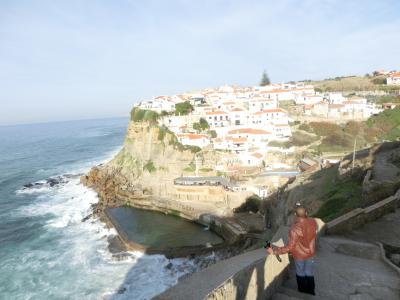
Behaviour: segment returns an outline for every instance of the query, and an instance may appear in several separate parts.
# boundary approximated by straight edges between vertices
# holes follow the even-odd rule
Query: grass
[[[344,91],[342,92],[351,91],[375,90],[377,90],[380,85],[375,84],[371,81],[374,79],[385,78],[383,77],[372,77],[350,76],[342,77],[331,78],[319,81],[311,81],[310,84],[314,85],[314,87],[319,89],[324,92],[335,91]]]
[[[322,204],[314,216],[320,218],[325,222],[328,222],[356,208],[361,207],[363,203],[361,183],[351,178],[347,178],[346,180],[341,180],[337,179],[337,166],[335,166],[313,174],[310,179],[321,179],[319,191],[315,191],[319,194],[318,197]]]

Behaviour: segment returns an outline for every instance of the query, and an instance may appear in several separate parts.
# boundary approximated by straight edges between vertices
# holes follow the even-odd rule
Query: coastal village
[[[338,77],[317,82],[308,81],[261,85],[254,87],[223,86],[169,96],[159,96],[136,103],[133,109],[122,149],[110,162],[93,167],[89,173],[81,177],[81,182],[98,193],[100,200],[93,209],[93,214],[102,218],[117,229],[116,243],[130,250],[137,250],[150,254],[161,253],[170,258],[192,256],[223,249],[221,262],[204,263],[204,269],[181,281],[154,299],[189,299],[195,288],[197,295],[219,294],[220,288],[208,288],[198,291],[197,278],[222,287],[236,295],[236,289],[231,286],[231,266],[235,266],[235,275],[247,293],[259,294],[256,282],[251,283],[249,266],[257,265],[271,276],[262,284],[268,300],[282,291],[275,288],[288,280],[281,276],[277,284],[271,282],[278,274],[285,275],[290,262],[287,255],[278,263],[275,256],[266,256],[261,244],[266,240],[283,244],[293,219],[293,208],[299,202],[306,206],[309,214],[317,218],[321,235],[342,234],[372,222],[398,207],[400,196],[400,157],[399,144],[400,96],[398,83],[394,83],[397,71],[384,74]],[[197,243],[178,247],[174,245],[142,244],[126,235],[125,222],[119,213],[133,209],[155,211],[193,221],[200,224],[221,237],[215,242]],[[351,265],[357,252],[370,251],[371,246],[355,245],[353,240],[340,238],[336,242],[352,250],[340,258],[340,265]],[[365,278],[354,279],[352,271],[348,279],[334,285],[353,283],[343,294],[356,294],[353,290]],[[323,273],[322,280],[329,288],[332,274],[340,271],[333,263],[334,270]],[[351,89],[341,89],[325,85],[332,83],[344,84],[352,81]],[[397,253],[389,249],[385,255],[398,266]],[[336,290],[321,287],[317,292],[332,296]],[[331,261],[336,258],[337,250],[328,253],[320,252]],[[331,237],[322,236],[319,243],[331,246]],[[393,243],[391,236],[375,238]],[[366,233],[359,241],[365,242],[370,234]],[[361,265],[368,266],[372,261],[367,258]],[[223,297],[214,299],[238,299],[233,296]],[[290,289],[282,294],[288,295],[296,291]],[[242,265],[237,261],[248,256]],[[382,271],[379,276],[386,276],[388,272]],[[391,221],[384,225],[390,229]],[[376,267],[369,274],[376,274]]]
[[[167,129],[176,135],[177,139],[182,145],[217,151],[223,157],[215,165],[203,167],[197,158],[192,165],[187,168],[187,174],[175,179],[174,184],[200,185],[215,184],[222,185],[233,191],[250,191],[261,197],[265,197],[272,191],[300,172],[320,166],[330,162],[329,160],[314,159],[304,156],[297,159],[285,159],[286,155],[295,152],[294,146],[286,149],[278,145],[291,139],[294,125],[311,121],[327,121],[340,124],[349,121],[362,121],[387,109],[396,107],[394,103],[377,104],[367,100],[367,97],[358,95],[345,95],[340,91],[322,92],[306,82],[290,82],[292,83],[272,84],[252,87],[224,86],[169,96],[164,95],[141,101],[135,104],[134,108],[155,112],[160,116],[157,120],[159,126]],[[226,178],[233,178],[238,174],[256,175],[258,180],[249,181],[243,185],[228,184]],[[399,72],[387,72],[387,85],[398,84]],[[290,111],[286,109],[288,102]]]

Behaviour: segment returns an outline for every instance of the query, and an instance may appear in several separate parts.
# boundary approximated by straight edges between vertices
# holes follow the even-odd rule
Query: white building
[[[243,152],[239,154],[239,158],[243,166],[254,167],[259,167],[263,166],[263,156],[261,153],[257,152],[249,153],[251,152]]]
[[[211,128],[216,127],[224,127],[229,125],[229,114],[223,111],[212,111],[210,112],[206,112],[205,116],[204,117],[208,123]]]
[[[278,104],[276,99],[272,99],[260,97],[254,97],[248,100],[248,108],[249,112],[256,112],[261,111],[267,109],[273,109],[278,107]]]
[[[186,145],[197,146],[201,148],[205,147],[210,144],[210,140],[208,136],[204,134],[183,133],[178,133],[180,134],[177,134],[178,141],[184,145]]]
[[[288,138],[292,136],[291,130],[289,125],[287,124],[275,124],[273,127],[273,131],[275,138],[280,139],[284,138]]]
[[[329,93],[325,95],[326,99],[328,100],[330,104],[342,104],[346,99],[343,95],[342,93],[336,92],[334,93]]]
[[[397,73],[394,73],[388,76],[386,80],[387,80],[387,85],[400,85],[400,72],[395,72]]]
[[[302,94],[300,95],[296,95],[295,98],[295,103],[298,105],[313,105],[319,102],[323,101],[323,97],[321,95],[307,94]]]
[[[273,123],[282,124],[287,124],[288,122],[287,112],[280,108],[276,108],[274,109],[268,109],[254,113],[250,115],[250,120],[251,124],[269,125],[269,124]]]
[[[235,125],[235,126],[240,125],[246,125],[248,124],[248,120],[249,114],[248,116],[248,111],[240,108],[234,108],[229,111],[229,117],[228,117],[232,126]]]

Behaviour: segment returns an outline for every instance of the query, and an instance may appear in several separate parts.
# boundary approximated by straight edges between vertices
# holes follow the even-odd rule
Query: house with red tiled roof
[[[202,134],[184,133],[180,133],[176,135],[180,143],[184,145],[186,145],[197,146],[201,148],[205,147],[210,144],[210,140],[207,134]]]
[[[286,111],[280,108],[276,108],[272,109],[265,109],[265,110],[253,113],[250,116],[250,124],[252,124],[257,125],[255,124],[264,125],[268,125],[271,123],[288,123],[288,119]]]
[[[261,167],[263,164],[263,156],[261,153],[255,152],[252,153],[248,152],[243,152],[239,154],[239,158],[242,164],[242,166],[251,167]]]
[[[396,72],[391,74],[387,77],[386,81],[387,85],[400,85],[400,72]]]

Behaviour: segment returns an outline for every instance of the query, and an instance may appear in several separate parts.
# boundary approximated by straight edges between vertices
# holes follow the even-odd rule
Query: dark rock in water
[[[112,237],[108,237],[108,244],[109,242],[108,248],[110,252],[114,254],[114,253],[118,254],[125,251],[128,251],[127,247],[125,245],[120,239],[118,236],[110,236]]]
[[[55,179],[48,179],[47,182],[50,186],[51,187],[52,187],[57,184],[59,184],[59,181]]]
[[[88,215],[81,220],[81,222],[85,222],[86,221],[92,217],[92,214],[90,214]]]
[[[126,290],[126,289],[127,288],[123,287],[119,289],[118,289],[117,293],[119,294],[123,294]]]
[[[165,268],[170,270],[173,266],[173,264],[172,263],[168,263],[166,267]]]
[[[27,183],[29,184],[26,184],[22,187],[26,188],[30,188],[34,186],[32,183]]]
[[[124,252],[119,252],[121,253],[116,253],[112,255],[113,260],[119,261],[123,261],[131,257],[132,255],[128,253]]]

